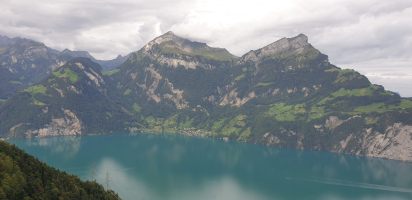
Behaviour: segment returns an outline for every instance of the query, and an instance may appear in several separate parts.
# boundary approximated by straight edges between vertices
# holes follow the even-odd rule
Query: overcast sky
[[[256,49],[283,37],[291,37],[301,33],[308,35],[310,43],[329,56],[332,63],[344,68],[353,68],[368,76],[375,83],[383,84],[386,88],[400,93],[404,96],[412,96],[412,0],[241,0],[63,0],[0,0],[0,34],[11,37],[20,36],[40,41],[51,47],[61,50],[68,48],[72,50],[86,50],[99,59],[107,59],[137,50],[150,40],[159,35],[170,30],[181,36],[207,43],[212,46],[225,47],[234,54],[239,56],[252,49]]]

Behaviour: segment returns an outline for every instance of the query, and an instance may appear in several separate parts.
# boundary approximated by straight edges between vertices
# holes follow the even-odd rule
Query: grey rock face
[[[31,137],[35,136],[39,137],[58,136],[68,136],[81,135],[83,127],[82,123],[78,118],[75,113],[67,109],[65,110],[64,111],[64,117],[60,118],[53,118],[50,123],[41,128],[34,130],[29,130],[25,132],[26,137]]]
[[[370,130],[366,131],[362,145],[363,151],[367,156],[399,160],[408,161],[412,161],[412,126],[399,123],[396,123],[386,129],[384,133],[374,132]]]
[[[302,33],[297,36],[292,38],[283,38],[262,48],[257,50],[253,50],[244,55],[241,60],[242,62],[250,61],[257,62],[257,61],[267,57],[284,57],[302,54],[304,54],[306,50],[313,50],[318,51],[312,47],[310,43],[308,43],[308,37]]]

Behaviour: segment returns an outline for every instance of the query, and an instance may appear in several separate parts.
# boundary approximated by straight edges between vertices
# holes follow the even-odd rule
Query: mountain
[[[150,42],[137,52],[133,53],[127,61],[120,67],[118,72],[111,75],[115,87],[111,88],[112,96],[117,97],[119,102],[123,102],[129,109],[133,110],[133,105],[141,107],[144,115],[149,115],[156,112],[160,115],[165,115],[181,110],[191,109],[204,102],[204,98],[215,93],[218,86],[222,86],[229,81],[230,77],[227,76],[231,73],[231,68],[236,57],[229,53],[226,49],[210,47],[203,43],[193,42],[179,37],[169,32],[157,38]]]
[[[0,36],[0,99],[5,99],[13,95],[17,91],[41,80],[49,75],[51,70],[57,68],[64,61],[59,58],[58,51],[49,48],[42,43],[31,40],[20,38],[9,38],[4,36]]]
[[[109,60],[99,60],[94,58],[89,52],[85,51],[73,51],[66,49],[60,53],[60,56],[65,58],[67,60],[78,57],[87,58],[97,63],[102,66],[103,71],[109,71],[114,69],[119,66],[124,62],[126,61],[129,55],[124,56],[120,55],[119,54],[116,58]]]
[[[38,84],[31,86],[20,92],[9,100],[5,102],[0,112],[0,132],[9,132],[12,136],[21,137],[60,135],[77,135],[84,132],[91,134],[108,133],[113,130],[118,131],[127,124],[130,113],[113,101],[107,96],[106,81],[101,73],[101,69],[99,65],[86,58],[76,58],[67,62],[66,64],[52,72],[52,75]]]
[[[99,199],[103,200],[114,200],[121,199],[112,191],[107,191],[100,185],[94,182],[86,181],[82,181],[76,177],[57,170],[48,166],[14,146],[10,145],[3,141],[0,141],[0,199],[80,199],[95,200]]]
[[[130,55],[122,56],[123,55],[119,55],[115,58],[110,60],[96,60],[96,62],[102,66],[103,71],[108,71],[116,69],[118,67],[126,61]]]
[[[67,61],[77,57],[83,57],[88,58],[98,63],[103,66],[105,70],[110,70],[117,67],[127,59],[127,56],[118,56],[117,58],[110,60],[97,60],[86,51],[75,51],[65,50],[61,52],[48,47],[42,43],[24,38],[9,38],[5,36],[0,36],[0,106],[4,100],[14,95],[17,91],[39,82],[48,77],[53,70],[61,66]]]
[[[253,50],[240,57],[230,54],[226,49],[211,47],[206,44],[185,39],[169,32],[154,39],[137,52],[132,53],[129,57],[119,68],[102,74],[97,67],[92,67],[99,77],[91,78],[85,74],[89,67],[72,69],[80,77],[74,84],[70,83],[71,72],[63,76],[64,84],[55,86],[54,82],[61,82],[54,74],[66,74],[65,70],[56,72],[38,86],[29,88],[2,104],[0,108],[0,132],[5,137],[21,137],[76,134],[120,133],[124,132],[173,133],[193,136],[208,137],[291,148],[318,150],[402,160],[412,160],[412,99],[401,98],[398,94],[386,90],[381,86],[372,84],[366,77],[353,70],[339,68],[330,63],[327,56],[312,46],[305,35],[301,34],[291,38],[283,38],[260,49]],[[93,66],[98,65],[87,59],[75,61],[72,65]],[[79,93],[69,85],[78,88],[90,88]],[[54,131],[52,127],[58,127],[64,131]],[[101,80],[99,85],[93,84],[94,80]],[[58,90],[65,91],[64,95],[59,94]]]

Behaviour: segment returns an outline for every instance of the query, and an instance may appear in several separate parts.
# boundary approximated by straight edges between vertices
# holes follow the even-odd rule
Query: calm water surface
[[[94,180],[115,191],[125,200],[262,200],[303,199],[338,200],[342,199],[383,200],[403,200],[412,199],[412,163],[338,155],[322,152],[309,152],[268,148],[256,145],[223,142],[205,139],[169,136],[139,135],[137,136],[99,136],[46,138],[26,140],[16,140],[10,141],[46,163],[63,170],[77,175],[84,179]]]

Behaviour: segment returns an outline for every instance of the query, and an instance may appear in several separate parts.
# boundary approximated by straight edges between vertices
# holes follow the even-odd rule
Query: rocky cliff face
[[[359,152],[358,155],[366,154],[368,156],[385,158],[392,159],[407,161],[412,161],[412,126],[399,123],[395,123],[387,128],[383,133],[378,132],[376,133],[370,133],[368,129],[366,132],[364,142],[363,144],[364,152]]]
[[[43,128],[41,128],[33,130],[28,130],[25,132],[25,136],[28,137],[39,136],[37,137],[56,136],[70,136],[81,135],[82,133],[82,125],[81,121],[77,118],[76,114],[69,110],[63,110],[64,114],[62,118],[52,118],[50,123],[45,125]]]
[[[256,62],[265,58],[274,56],[281,57],[287,57],[303,55],[307,53],[307,51],[314,51],[319,54],[320,52],[313,48],[308,42],[308,37],[302,33],[297,36],[292,38],[283,38],[262,48],[257,50],[253,50],[241,57],[243,62],[247,61],[251,61]]]
[[[37,136],[121,132],[155,132],[176,133],[193,136],[208,137],[285,147],[304,149],[321,150],[402,160],[411,160],[411,152],[412,100],[403,98],[398,95],[370,82],[366,77],[353,70],[340,69],[329,62],[328,57],[312,46],[305,35],[301,34],[292,38],[284,38],[260,49],[251,51],[240,58],[232,55],[224,49],[210,47],[203,43],[193,42],[169,32],[150,42],[140,50],[131,54],[125,63],[117,69],[103,75],[98,66],[89,60],[79,60],[68,63],[65,67],[55,70],[47,80],[26,90],[3,104],[0,110],[0,132],[8,136]],[[22,116],[22,110],[29,110]],[[33,116],[40,116],[36,121]]]
[[[125,106],[132,110],[133,105],[139,105],[144,113],[158,112],[171,113],[177,110],[190,109],[199,106],[204,107],[205,102],[208,102],[207,97],[217,93],[216,88],[220,86],[223,87],[228,80],[228,76],[232,64],[236,58],[225,49],[210,47],[203,43],[193,42],[189,40],[181,38],[170,32],[169,32],[150,42],[137,52],[132,53],[130,57],[120,69],[119,67],[119,72],[111,76],[112,79],[115,84],[111,90],[114,96],[119,97],[118,101],[125,102]]]
[[[101,132],[108,133],[114,130],[121,131],[132,117],[128,114],[127,110],[118,105],[107,96],[106,80],[102,74],[100,66],[86,58],[77,58],[68,62],[61,67],[53,71],[51,76],[47,79],[20,92],[5,103],[4,107],[0,108],[0,126],[1,132],[9,132],[10,136],[16,137],[51,136],[66,135],[96,134]]]

